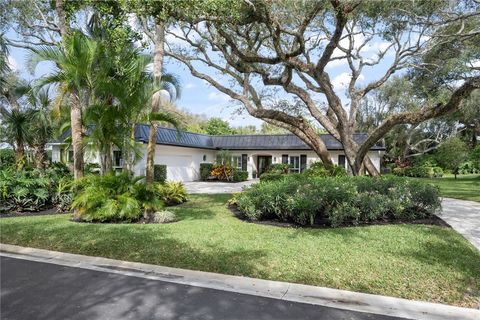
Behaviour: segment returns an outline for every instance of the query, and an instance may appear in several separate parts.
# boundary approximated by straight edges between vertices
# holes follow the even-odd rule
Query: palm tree
[[[10,67],[8,63],[8,56],[9,52],[6,39],[5,38],[3,33],[1,33],[0,36],[0,87],[3,91],[4,86],[7,84],[6,77],[6,76],[10,71]]]
[[[1,122],[4,130],[3,131],[9,141],[13,142],[15,150],[15,156],[16,168],[19,172],[23,167],[25,163],[25,144],[29,139],[31,132],[31,125],[33,117],[33,113],[31,109],[22,110],[14,108],[9,111],[5,106],[0,107]]]
[[[150,125],[149,138],[147,148],[146,175],[146,183],[149,184],[153,183],[154,171],[154,159],[156,143],[157,128],[157,124],[159,121],[169,123],[178,128],[178,121],[170,114],[161,110],[163,102],[161,96],[162,91],[168,93],[171,101],[172,101],[180,97],[181,91],[180,83],[177,77],[169,73],[163,73],[160,78],[159,87],[152,96],[151,106],[152,104],[152,111],[149,118]]]
[[[83,176],[84,150],[83,151],[82,136],[83,131],[82,122],[82,103],[81,95],[92,91],[95,83],[95,68],[98,44],[77,30],[64,38],[64,47],[44,47],[36,49],[31,61],[33,66],[42,61],[51,61],[57,66],[53,74],[45,76],[39,80],[38,85],[40,87],[50,84],[58,84],[61,98],[67,95],[70,97],[70,117],[72,137],[72,142],[74,158],[74,177],[77,179]]]
[[[47,162],[47,155],[45,149],[45,145],[52,136],[53,132],[53,127],[51,115],[51,101],[48,89],[43,89],[38,91],[32,89],[29,94],[29,99],[28,99],[32,109],[32,116],[30,128],[29,144],[33,151],[35,165],[37,169],[45,169]]]

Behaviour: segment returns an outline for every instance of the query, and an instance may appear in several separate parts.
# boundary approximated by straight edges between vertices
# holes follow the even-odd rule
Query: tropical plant
[[[174,181],[168,181],[161,184],[156,184],[156,188],[159,193],[160,198],[164,201],[166,205],[175,205],[183,203],[188,200],[188,195],[185,187],[182,182]]]
[[[116,222],[125,221],[131,222],[139,220],[145,212],[150,211],[155,212],[163,207],[163,202],[158,198],[155,190],[141,181],[140,177],[134,178],[126,172],[116,175],[97,176],[93,175],[86,176],[79,180],[76,185],[77,191],[71,206],[75,211],[74,218],[80,221]]]
[[[39,87],[51,84],[57,84],[59,89],[59,96],[56,103],[57,109],[61,104],[63,98],[68,95],[70,102],[70,118],[72,137],[72,142],[74,157],[74,175],[75,179],[79,178],[83,176],[83,155],[84,153],[82,141],[82,108],[88,104],[85,97],[94,90],[96,71],[95,69],[98,50],[98,43],[83,34],[79,31],[75,31],[64,38],[63,47],[59,46],[43,46],[34,50],[34,53],[30,60],[31,67],[34,68],[39,62],[46,61],[50,61],[54,63],[55,67],[53,72],[39,79],[37,85]]]
[[[30,109],[13,109],[9,110],[1,105],[0,109],[0,113],[3,129],[4,127],[4,132],[10,140],[14,141],[15,147],[15,161],[17,170],[21,170],[26,161],[25,156],[25,145],[29,139],[31,131],[31,126],[34,115],[33,111]]]

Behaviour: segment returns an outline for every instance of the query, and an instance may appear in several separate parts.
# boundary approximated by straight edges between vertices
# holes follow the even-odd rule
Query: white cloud
[[[195,84],[190,82],[191,83],[187,83],[185,86],[185,89],[191,89],[196,87],[196,86]]]
[[[351,74],[347,72],[343,72],[334,77],[332,81],[332,84],[335,90],[341,90],[347,88],[350,82],[351,78]],[[364,76],[360,74],[357,80],[357,83],[362,81],[364,80]]]
[[[18,71],[18,61],[17,63],[16,59],[9,55],[7,59],[7,63],[11,70],[14,71]]]
[[[208,94],[208,98],[209,100],[222,101],[227,101],[231,99],[228,95],[222,93],[217,91],[213,91]]]

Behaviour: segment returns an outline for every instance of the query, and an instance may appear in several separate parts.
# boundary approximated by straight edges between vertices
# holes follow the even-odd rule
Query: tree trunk
[[[165,37],[164,22],[157,22],[155,28],[154,51],[154,63],[153,68],[155,85],[159,88],[161,81],[161,77],[164,54],[164,41]],[[147,148],[146,175],[146,184],[153,184],[154,172],[154,159],[156,143],[157,123],[152,121],[150,124],[149,136]],[[151,112],[158,112],[160,107],[160,94],[158,91],[152,96],[151,107]]]
[[[24,143],[22,139],[18,139],[16,142],[15,155],[15,161],[16,169],[17,171],[21,171],[24,165],[25,157],[25,148]]]
[[[43,144],[38,144],[34,145],[34,153],[35,165],[37,169],[43,170],[46,168],[47,156],[45,149]]]
[[[65,14],[63,6],[63,0],[56,0],[55,4],[55,8],[58,18],[58,22],[57,24],[61,35],[64,40],[68,32],[68,28],[66,22]]]
[[[81,106],[79,98],[78,92],[74,91],[71,95],[71,108],[70,112],[71,120],[72,144],[73,148],[74,164],[73,163],[74,179],[76,180],[83,177],[84,159],[84,155],[82,141],[82,121]]]
[[[105,153],[105,172],[106,174],[110,174],[113,173],[113,168],[112,149],[112,143],[108,143],[107,149]]]

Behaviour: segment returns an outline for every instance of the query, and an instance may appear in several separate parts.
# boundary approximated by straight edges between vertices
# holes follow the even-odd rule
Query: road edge
[[[480,319],[480,310],[459,307],[441,304],[377,295],[299,284],[206,272],[175,268],[89,256],[25,247],[0,243],[0,256],[80,268],[143,278],[193,286],[278,299],[368,313],[412,319],[433,320],[469,320]]]

